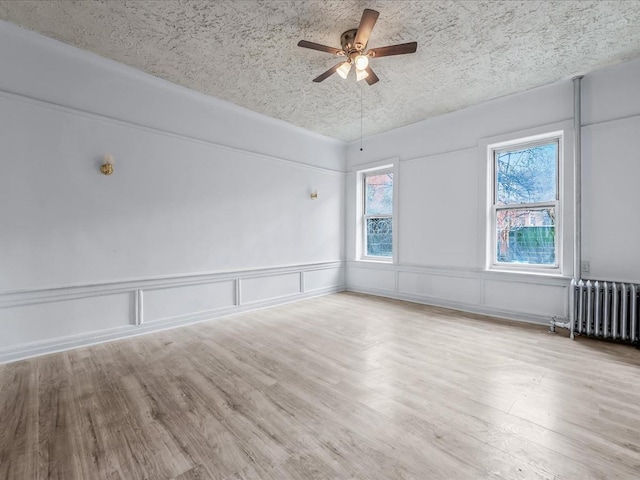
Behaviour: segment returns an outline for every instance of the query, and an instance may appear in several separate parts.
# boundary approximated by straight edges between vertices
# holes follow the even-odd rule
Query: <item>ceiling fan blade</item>
[[[340,62],[331,68],[314,79],[312,81],[317,83],[321,82],[336,72],[339,67],[346,62]]]
[[[372,85],[378,82],[380,80],[370,67],[368,67],[364,70],[368,73],[368,75],[365,79],[365,81],[369,84],[367,85]]]
[[[354,41],[356,48],[363,49],[365,48],[372,30],[376,22],[379,15],[379,12],[369,9],[365,9],[362,16]]]
[[[297,45],[300,47],[321,51],[329,53],[336,55],[345,54],[342,50],[335,48],[311,42],[304,40],[300,40]]]
[[[409,43],[399,44],[395,45],[371,49],[366,53],[373,57],[380,57],[412,53],[416,52],[417,48],[417,42],[411,42]]]

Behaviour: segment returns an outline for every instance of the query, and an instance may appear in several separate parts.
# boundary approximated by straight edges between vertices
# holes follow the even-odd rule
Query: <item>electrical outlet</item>
[[[590,271],[590,262],[588,261],[582,261],[581,264],[581,272],[584,273],[589,273]]]

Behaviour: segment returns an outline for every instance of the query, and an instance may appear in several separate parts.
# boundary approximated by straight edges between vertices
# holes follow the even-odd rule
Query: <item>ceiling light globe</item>
[[[341,78],[346,79],[351,68],[351,64],[348,62],[344,62],[336,71]]]
[[[359,81],[368,77],[369,75],[369,73],[365,70],[356,70],[356,80]]]
[[[369,58],[365,55],[358,55],[355,59],[355,63],[357,71],[358,70],[363,70],[367,68],[369,63]]]

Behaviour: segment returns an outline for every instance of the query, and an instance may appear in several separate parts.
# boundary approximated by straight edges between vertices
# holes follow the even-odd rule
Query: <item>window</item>
[[[526,269],[539,268],[551,269],[559,267],[559,168],[560,136],[553,136],[526,143],[526,142],[491,148],[493,181],[491,230],[492,234],[491,251],[492,266],[510,268],[517,267]]]
[[[363,257],[367,258],[391,260],[393,253],[393,171],[388,169],[364,172],[362,176],[363,182],[363,191],[362,211],[363,224],[362,228],[363,236]]]

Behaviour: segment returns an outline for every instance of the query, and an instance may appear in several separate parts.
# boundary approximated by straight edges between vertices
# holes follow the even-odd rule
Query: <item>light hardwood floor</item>
[[[631,347],[547,334],[545,328],[488,319],[437,308],[349,293],[341,293],[224,319],[0,366],[0,479],[183,479],[274,480],[303,479],[640,479],[640,351]]]

